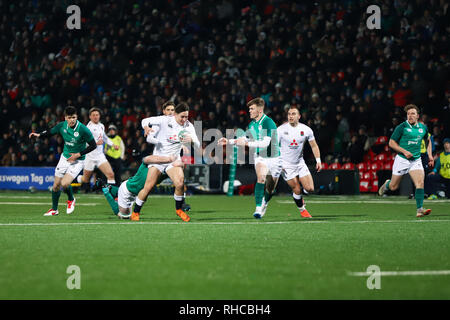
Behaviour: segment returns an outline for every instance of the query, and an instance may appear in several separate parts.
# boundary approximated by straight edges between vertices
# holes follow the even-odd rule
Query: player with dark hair
[[[96,149],[97,145],[91,131],[77,119],[77,110],[74,106],[69,106],[64,109],[65,121],[59,123],[51,129],[38,133],[30,133],[29,138],[35,137],[40,138],[44,138],[59,133],[62,137],[64,141],[64,147],[63,152],[57,165],[55,171],[55,178],[52,190],[52,208],[47,211],[43,216],[54,216],[59,214],[58,209],[58,203],[61,192],[60,187],[68,194],[67,209],[67,214],[71,214],[75,208],[75,200],[71,185],[72,181],[76,178],[83,168],[86,154]],[[88,142],[88,147],[85,146]]]
[[[149,126],[159,126],[158,135],[159,143],[155,146],[154,155],[169,156],[176,155],[178,161],[180,158],[180,151],[183,144],[188,144],[193,143],[196,147],[200,146],[194,127],[188,120],[189,107],[187,103],[181,102],[175,108],[173,116],[165,116],[167,115],[146,118],[142,120],[141,124],[146,136],[154,130]],[[138,221],[141,209],[146,200],[148,195],[156,183],[161,174],[166,173],[174,184],[175,188],[174,196],[176,213],[182,220],[188,222],[191,218],[183,211],[184,195],[184,173],[182,168],[173,165],[173,163],[167,164],[150,164],[146,181],[144,188],[140,191],[136,199],[136,203],[130,220]]]
[[[422,164],[420,148],[422,139],[425,137],[427,142],[428,164],[431,169],[434,165],[434,160],[432,154],[430,139],[426,125],[419,122],[419,109],[416,105],[410,104],[403,108],[407,115],[407,120],[396,127],[389,141],[389,145],[397,154],[394,161],[391,179],[386,180],[380,188],[378,192],[381,197],[389,190],[393,191],[398,189],[403,175],[409,174],[416,188],[415,195],[417,210],[416,217],[421,217],[431,214],[431,209],[423,209],[424,193],[424,169]]]

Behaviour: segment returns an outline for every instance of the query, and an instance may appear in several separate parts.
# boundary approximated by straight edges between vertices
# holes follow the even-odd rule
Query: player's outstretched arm
[[[148,165],[149,164],[161,164],[174,162],[177,158],[175,155],[167,156],[149,155],[150,156],[146,156],[143,160],[144,163]]]

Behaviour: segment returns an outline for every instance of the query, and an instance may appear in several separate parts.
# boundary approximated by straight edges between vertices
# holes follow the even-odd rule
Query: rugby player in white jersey
[[[306,140],[310,145],[316,160],[316,168],[317,172],[321,172],[322,166],[320,156],[320,151],[311,128],[299,122],[301,117],[299,109],[295,106],[291,106],[288,111],[288,121],[277,128],[280,147],[282,168],[281,175],[293,192],[293,198],[299,210],[302,218],[311,218],[311,216],[305,207],[305,203],[302,196],[301,187],[308,192],[314,192],[314,185],[312,176],[303,158],[303,151]],[[266,184],[266,190],[262,206],[262,215],[264,215],[275,188],[278,182],[278,178],[270,177]]]
[[[97,168],[106,176],[108,184],[113,185],[115,184],[115,180],[114,173],[111,166],[105,156],[103,149],[103,144],[105,143],[118,151],[119,146],[114,144],[105,133],[105,127],[100,121],[101,112],[99,108],[94,107],[89,110],[89,116],[90,120],[86,127],[91,131],[97,144],[97,148],[86,156],[82,179],[82,189],[87,191],[89,188],[89,182],[95,168]]]
[[[146,141],[149,143],[156,145],[160,143],[160,142],[157,137],[158,136],[159,126],[155,126],[151,129],[154,131],[148,133]],[[169,116],[173,116],[175,107],[175,103],[170,100],[165,102],[162,106],[162,111],[163,115]],[[183,203],[182,209],[186,212],[190,211],[191,207],[188,203]],[[189,149],[184,145],[182,145],[182,150],[181,155],[189,153]],[[186,198],[186,192],[187,188],[188,187],[184,186],[184,198]],[[161,181],[167,177],[166,175],[161,175],[160,177]],[[184,164],[183,167],[184,169]]]
[[[180,152],[183,144],[188,144],[192,143],[197,147],[201,146],[194,127],[188,120],[189,108],[188,103],[181,102],[175,108],[173,116],[164,116],[151,117],[143,119],[141,124],[146,136],[154,130],[150,126],[158,126],[157,143],[153,152],[153,155],[169,156],[176,155],[178,161],[180,158]],[[161,174],[166,173],[174,184],[175,188],[174,196],[176,213],[183,221],[189,222],[190,218],[182,209],[184,201],[184,173],[182,168],[173,166],[173,162],[166,164],[150,164],[146,182],[144,187],[139,193],[136,199],[135,206],[131,218],[134,221],[138,221],[141,209],[146,200],[149,193],[156,183]]]

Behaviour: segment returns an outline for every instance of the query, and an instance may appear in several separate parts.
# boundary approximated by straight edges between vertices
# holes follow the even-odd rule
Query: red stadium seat
[[[342,169],[341,168],[341,164],[339,163],[335,163],[337,162],[333,163],[329,165],[329,169],[336,170]]]
[[[364,193],[365,192],[369,192],[370,188],[370,181],[368,180],[361,180],[360,183],[359,187],[359,191]]]
[[[359,163],[356,165],[356,167],[357,169],[362,172],[363,170],[364,172],[367,168],[366,169],[366,164],[363,162]]]
[[[370,192],[374,192],[374,193],[378,192],[378,180],[373,180],[371,184],[370,191]]]
[[[358,171],[359,173],[359,180],[362,180],[364,177],[364,171]]]
[[[392,170],[392,163],[391,161],[388,161],[384,162],[384,168],[382,169],[387,170]]]
[[[369,171],[371,178],[371,180],[376,180],[377,178],[377,170],[371,170]]]
[[[382,168],[382,162],[380,161],[376,161],[372,163],[370,167],[370,170],[375,171],[381,170]]]
[[[384,148],[384,152],[390,152],[390,148],[389,145],[385,145]]]
[[[342,169],[347,170],[353,170],[355,169],[355,165],[353,163],[349,162],[344,164],[343,163]]]
[[[375,142],[375,145],[380,145],[387,144],[388,140],[388,137],[386,136],[380,136],[380,138],[379,136]]]
[[[368,180],[368,181],[372,180],[372,175],[371,171],[367,171],[363,173],[363,177],[362,180]]]
[[[324,162],[322,164],[322,170],[327,170],[329,166],[328,163]]]
[[[379,154],[375,157],[375,161],[381,161],[383,162],[387,160],[388,154],[384,152],[383,152]]]

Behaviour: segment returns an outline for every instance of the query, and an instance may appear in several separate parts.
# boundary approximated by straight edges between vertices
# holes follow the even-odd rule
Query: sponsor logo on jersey
[[[176,135],[172,135],[168,137],[167,141],[173,143],[178,143],[179,141],[178,136]]]
[[[297,148],[299,147],[298,143],[294,138],[291,144],[290,142],[289,148],[294,149],[292,148]]]

